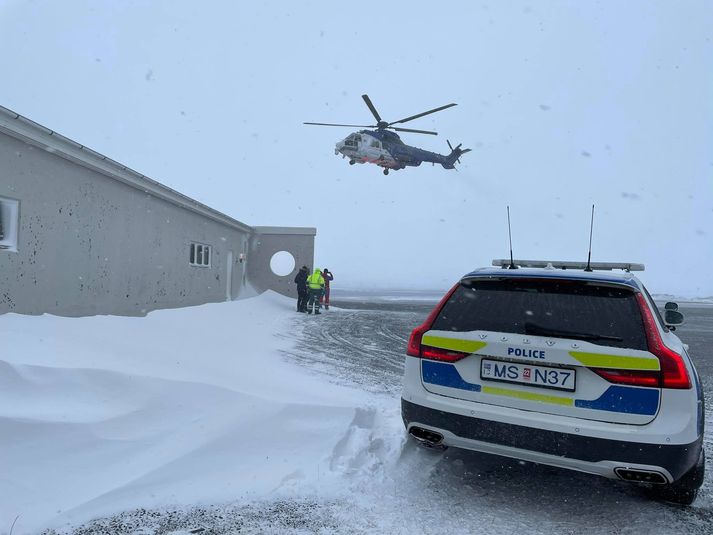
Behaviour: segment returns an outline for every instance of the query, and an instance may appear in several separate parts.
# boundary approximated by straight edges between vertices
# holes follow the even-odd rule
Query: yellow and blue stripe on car
[[[589,400],[554,395],[529,392],[499,387],[486,386],[476,383],[471,383],[463,379],[454,364],[423,360],[422,365],[422,378],[425,383],[451,388],[541,402],[590,409],[631,414],[650,415],[655,415],[658,409],[660,392],[657,388],[635,387],[612,385],[597,399]]]
[[[619,385],[611,385],[596,399],[580,399],[568,396],[525,391],[504,387],[499,387],[469,382],[462,377],[454,364],[424,359],[421,364],[422,382],[437,386],[551,404],[604,411],[651,416],[655,415],[658,409],[660,394],[659,388]],[[659,359],[621,355],[614,355],[570,350],[569,355],[584,366],[614,369],[657,371],[660,367]],[[450,350],[473,353],[485,347],[487,343],[479,341],[432,336],[424,336],[424,344]]]

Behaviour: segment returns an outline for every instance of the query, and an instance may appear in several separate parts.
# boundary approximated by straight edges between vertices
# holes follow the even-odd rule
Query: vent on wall
[[[8,251],[17,252],[17,243],[19,220],[19,201],[2,197],[0,197],[0,251]]]

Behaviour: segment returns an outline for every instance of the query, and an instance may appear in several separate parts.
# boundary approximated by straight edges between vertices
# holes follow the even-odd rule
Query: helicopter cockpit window
[[[344,142],[345,146],[356,147],[357,147],[357,136],[352,135],[348,137],[347,137]]]
[[[371,147],[380,148],[380,142],[377,140],[372,140],[371,145]]]

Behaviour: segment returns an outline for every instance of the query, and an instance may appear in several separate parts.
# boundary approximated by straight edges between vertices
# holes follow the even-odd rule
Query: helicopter
[[[451,152],[447,155],[442,155],[405,144],[396,133],[389,130],[434,135],[438,132],[403,128],[392,125],[401,124],[457,105],[452,103],[436,108],[393,122],[385,122],[380,116],[367,94],[361,96],[377,122],[375,125],[361,125],[303,122],[308,125],[369,128],[376,130],[362,130],[353,133],[337,143],[335,149],[335,155],[341,154],[343,158],[349,158],[349,165],[371,163],[382,167],[384,175],[388,175],[390,170],[399,170],[409,166],[415,167],[420,165],[423,161],[441,164],[445,169],[455,169],[455,162],[461,163],[459,157],[472,149],[461,149],[461,143],[454,148],[446,139]]]

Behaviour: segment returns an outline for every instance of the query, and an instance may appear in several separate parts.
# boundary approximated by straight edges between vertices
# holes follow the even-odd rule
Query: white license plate
[[[570,391],[575,391],[576,379],[576,373],[575,369],[522,364],[486,359],[482,359],[481,364],[481,379],[527,385],[531,386]]]

